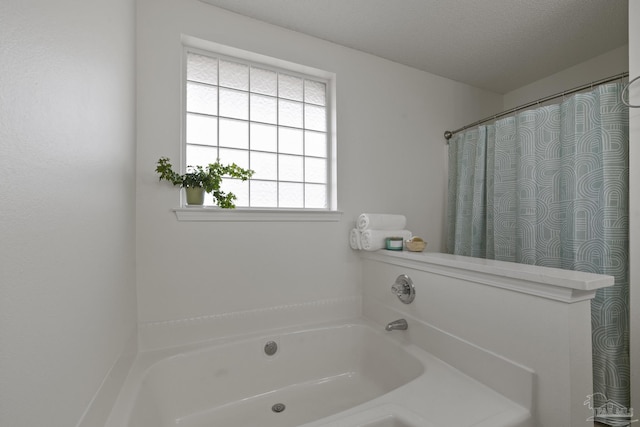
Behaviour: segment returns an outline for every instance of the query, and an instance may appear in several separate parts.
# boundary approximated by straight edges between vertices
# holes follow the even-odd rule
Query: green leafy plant
[[[168,157],[161,157],[157,163],[156,171],[159,175],[159,181],[165,180],[176,186],[187,188],[204,188],[205,192],[212,194],[217,205],[222,208],[235,208],[234,202],[237,198],[232,192],[226,193],[220,190],[220,188],[223,178],[236,178],[245,181],[251,177],[255,172],[249,169],[247,170],[240,167],[233,163],[229,165],[224,165],[220,163],[218,159],[215,163],[211,163],[206,166],[187,166],[187,172],[184,174],[180,174],[173,171],[172,166]]]

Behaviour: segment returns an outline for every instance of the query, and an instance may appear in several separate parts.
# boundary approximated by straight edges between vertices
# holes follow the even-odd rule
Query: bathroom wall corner
[[[138,349],[138,337],[137,330],[134,329],[129,338],[124,345],[123,349],[119,356],[105,377],[100,387],[93,398],[86,411],[77,425],[77,427],[93,427],[106,425],[105,424],[114,405],[118,395],[135,360]]]

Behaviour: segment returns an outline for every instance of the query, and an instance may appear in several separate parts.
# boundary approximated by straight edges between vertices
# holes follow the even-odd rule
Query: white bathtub
[[[175,349],[143,353],[137,359],[107,423],[107,427],[166,427],[173,426],[196,427],[249,427],[338,426],[399,427],[472,426],[501,427],[530,426],[529,412],[525,409],[411,344],[406,342],[404,331],[385,332],[382,326],[363,320],[347,323],[327,324],[311,328],[281,330],[274,334],[246,337]],[[273,356],[265,355],[264,346],[269,341],[274,341],[279,348]],[[274,412],[273,405],[284,404],[284,411]]]

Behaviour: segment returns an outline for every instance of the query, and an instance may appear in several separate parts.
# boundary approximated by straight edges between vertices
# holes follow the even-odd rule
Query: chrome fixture
[[[625,72],[608,77],[589,83],[536,100],[485,118],[453,131],[444,131],[444,138],[448,141],[456,134],[484,123],[495,120],[502,117],[515,114],[517,112],[557,98],[576,93],[583,90],[591,88],[592,89],[596,86],[625,78],[629,76],[629,72]],[[627,107],[638,108],[640,105],[630,105],[623,95],[629,90],[629,86],[636,80],[640,79],[640,75],[627,83],[621,93],[621,100]]]
[[[277,343],[274,341],[269,341],[264,345],[264,350],[265,354],[269,356],[273,356],[277,351],[278,347]]]
[[[628,107],[633,108],[640,108],[640,105],[634,105],[630,104],[628,100],[626,100],[624,95],[626,91],[628,95],[628,93],[629,89],[632,83],[633,83],[637,80],[640,79],[639,75],[628,82],[623,89],[621,93],[621,99],[623,104]]]
[[[404,319],[398,319],[387,324],[385,328],[386,331],[399,330],[406,330],[408,329],[408,325],[406,320]]]
[[[284,411],[286,407],[283,403],[277,403],[272,406],[272,411],[276,413],[279,413]]]
[[[403,303],[408,304],[412,302],[415,298],[415,288],[411,279],[405,274],[403,274],[398,276],[395,282],[392,286],[392,293],[396,295]]]

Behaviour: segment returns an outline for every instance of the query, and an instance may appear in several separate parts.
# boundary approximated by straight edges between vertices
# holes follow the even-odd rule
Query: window
[[[326,79],[214,53],[187,48],[186,52],[185,165],[204,165],[215,162],[218,157],[222,163],[235,163],[240,167],[252,169],[256,172],[249,181],[225,179],[223,189],[236,194],[236,207],[331,209],[331,154],[328,91],[329,85]],[[211,195],[204,203],[212,205]]]

